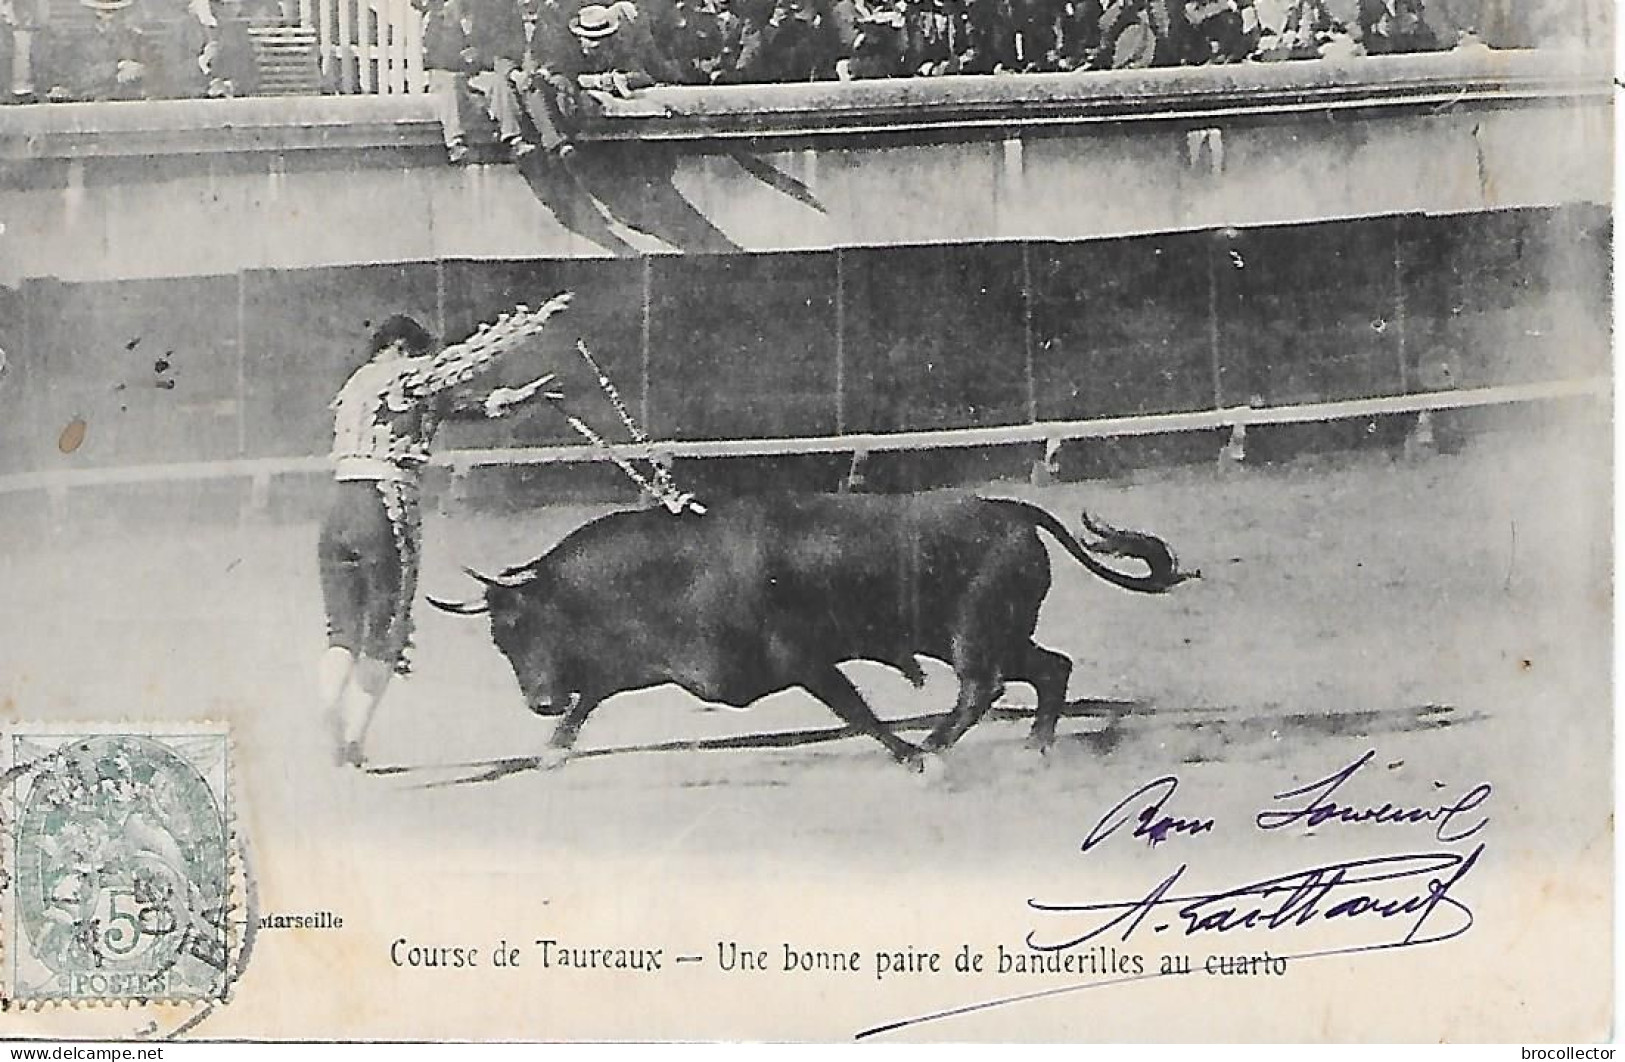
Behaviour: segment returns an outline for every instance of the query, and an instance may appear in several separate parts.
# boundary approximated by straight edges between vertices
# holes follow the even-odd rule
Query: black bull
[[[1024,681],[1035,688],[1039,702],[1029,744],[1042,750],[1051,744],[1072,668],[1072,660],[1033,641],[1040,608],[1050,585],[1050,562],[1037,530],[1043,529],[1089,571],[1126,590],[1161,594],[1189,577],[1161,539],[1082,520],[1095,541],[1084,545],[1047,511],[1023,502],[953,494],[911,496],[819,495],[738,499],[717,504],[703,515],[672,515],[661,509],[609,514],[574,531],[544,556],[494,578],[471,573],[486,585],[484,603],[456,604],[430,599],[439,609],[464,614],[489,611],[493,640],[511,665],[529,707],[540,715],[563,715],[550,742],[560,760],[572,747],[582,723],[601,701],[616,693],[673,682],[706,702],[742,707],[779,690],[801,686],[827,705],[847,724],[883,743],[897,761],[918,766],[921,753],[947,749],[985,713],[1005,682]],[[956,706],[917,748],[891,733],[836,665],[861,658],[891,664],[918,684],[924,681],[916,656],[951,663],[960,683]],[[1092,553],[1137,558],[1149,571],[1141,576],[1109,568]]]

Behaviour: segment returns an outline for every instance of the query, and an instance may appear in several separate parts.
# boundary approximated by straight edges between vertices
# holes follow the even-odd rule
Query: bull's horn
[[[488,605],[481,602],[450,602],[441,600],[429,595],[425,595],[430,604],[439,609],[446,612],[459,615],[473,615],[488,612]]]
[[[500,588],[512,588],[520,586],[528,580],[522,575],[488,576],[466,566],[462,569],[470,576],[481,583],[489,587]]]

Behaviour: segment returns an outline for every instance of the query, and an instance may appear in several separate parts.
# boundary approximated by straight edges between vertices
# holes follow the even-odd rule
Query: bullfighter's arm
[[[501,316],[497,322],[482,327],[462,342],[449,346],[431,358],[405,382],[406,391],[460,406],[464,404],[457,393],[504,355],[520,346],[525,340],[542,332],[548,319],[568,306],[571,296],[567,291],[555,297],[535,311],[522,308],[517,314]]]
[[[466,386],[454,390],[447,396],[446,413],[453,415],[478,413],[491,420],[500,417],[539,394],[550,399],[562,399],[562,392],[547,389],[555,380],[555,373],[546,373],[519,387],[498,386],[487,393]]]
[[[551,400],[563,399],[563,393],[549,388],[555,378],[554,374],[548,372],[517,388],[500,387],[493,390],[484,402],[483,407],[487,417],[494,418],[503,415],[539,394]]]

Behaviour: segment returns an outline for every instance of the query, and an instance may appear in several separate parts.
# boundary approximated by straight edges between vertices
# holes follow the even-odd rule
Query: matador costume
[[[504,353],[501,345],[470,346],[464,343],[436,354],[370,361],[352,374],[330,405],[334,413],[333,467],[339,488],[321,529],[319,557],[330,645],[390,666],[397,675],[409,673],[412,629],[411,607],[416,588],[421,548],[420,483],[440,421],[455,411],[483,409],[486,416],[497,416],[507,408],[492,405],[491,396],[471,393],[466,385]]]

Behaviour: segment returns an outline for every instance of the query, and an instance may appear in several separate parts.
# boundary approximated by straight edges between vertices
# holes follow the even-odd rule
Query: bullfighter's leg
[[[1065,702],[1067,688],[1073,666],[1071,660],[1064,655],[1030,642],[1019,658],[1011,663],[1006,678],[1012,681],[1025,681],[1034,687],[1038,700],[1035,721],[1027,741],[1028,748],[1046,752],[1053,742],[1058,719]]]
[[[912,764],[919,762],[920,749],[913,745],[896,737],[888,727],[879,720],[851,682],[833,664],[824,664],[810,669],[811,677],[802,683],[803,687],[828,706],[847,724],[882,743],[899,763]]]
[[[344,706],[344,732],[340,759],[357,767],[363,764],[366,736],[393,676],[409,674],[412,633],[411,607],[415,596],[421,546],[421,525],[415,488],[383,481],[376,485],[384,518],[381,529],[375,525],[362,564],[365,582],[364,632],[360,657]]]
[[[392,676],[392,670],[386,662],[364,655],[357,660],[352,681],[346,687],[342,701],[342,740],[340,748],[340,763],[361,767],[365,761],[364,750],[366,735]]]
[[[346,700],[345,740],[342,750],[344,762],[357,767],[362,766],[365,760],[364,753],[366,735],[393,674],[390,664],[364,655],[357,663],[355,677]]]
[[[372,550],[362,563],[366,588],[362,642],[353,680],[346,691],[343,704],[342,762],[359,767],[363,763],[366,736],[401,657],[401,597],[405,588],[400,553],[391,540]]]
[[[328,646],[317,667],[318,694],[327,730],[334,749],[341,748],[344,740],[344,705],[355,685],[355,664],[365,637],[367,585],[362,558],[351,541],[351,514],[342,499],[324,521],[318,545],[318,563],[326,620]]]
[[[364,752],[366,737],[394,673],[390,663],[370,655],[362,655],[357,662],[353,680],[346,689],[343,701],[343,741],[341,747],[341,763],[359,767],[365,763]]]
[[[358,648],[362,638],[362,580],[356,559],[330,556],[324,550],[320,557],[321,581],[327,617],[328,646],[319,663],[317,675],[318,691],[323,711],[335,719],[344,693],[352,678]]]

